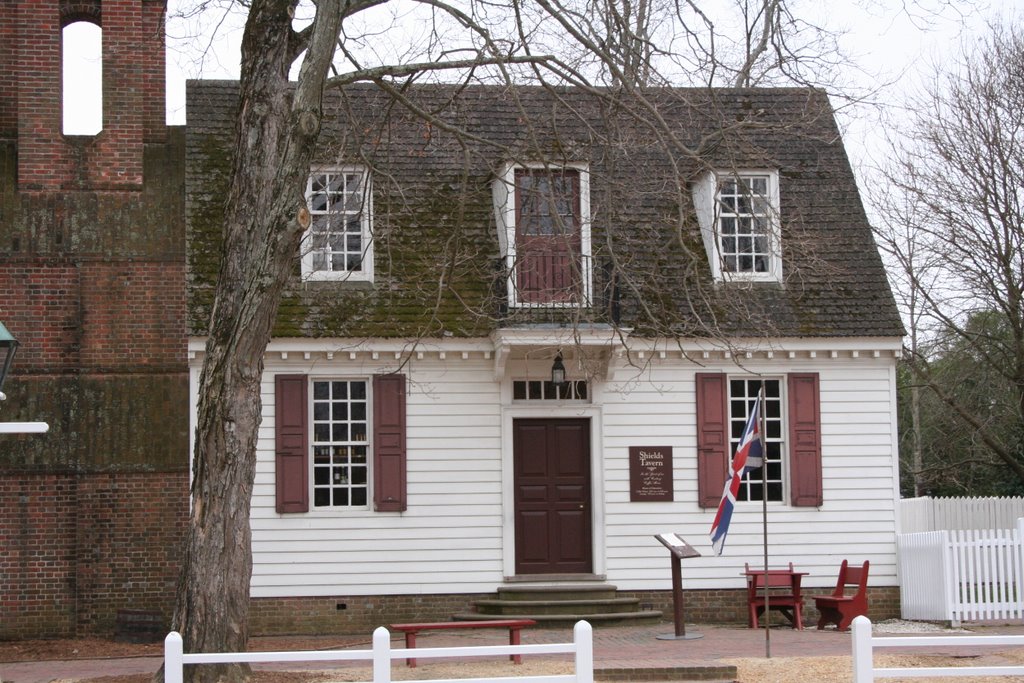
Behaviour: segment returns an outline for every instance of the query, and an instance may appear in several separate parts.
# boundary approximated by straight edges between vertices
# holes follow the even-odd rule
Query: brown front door
[[[515,570],[517,574],[593,573],[592,563],[589,419],[521,419],[513,422],[515,509]]]

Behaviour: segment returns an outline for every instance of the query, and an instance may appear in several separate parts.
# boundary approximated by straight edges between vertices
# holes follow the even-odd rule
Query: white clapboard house
[[[802,570],[811,592],[833,586],[840,563],[869,561],[873,616],[895,609],[898,478],[895,371],[902,326],[827,97],[810,89],[648,90],[641,101],[612,91],[484,86],[412,86],[396,101],[372,86],[356,85],[330,96],[321,149],[306,190],[314,222],[296,261],[265,362],[263,412],[253,504],[253,619],[263,630],[307,630],[333,624],[538,612],[543,590],[564,585],[582,595],[619,596],[590,610],[642,616],[671,605],[671,560],[656,534],[675,532],[702,554],[681,564],[689,618],[699,621],[745,620],[743,565],[762,561],[762,499],[766,495],[770,561]],[[236,84],[206,81],[189,83],[186,176],[192,420],[216,270],[220,207],[229,167]],[[714,556],[708,536],[734,446],[760,387],[766,389],[767,487],[757,478],[744,481],[723,556]],[[529,607],[502,604],[512,597],[534,597]]]

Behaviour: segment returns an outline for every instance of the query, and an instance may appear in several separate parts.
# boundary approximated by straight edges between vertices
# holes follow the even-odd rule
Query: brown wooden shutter
[[[376,375],[373,382],[373,438],[374,468],[373,472],[375,509],[379,511],[405,511],[407,506],[406,497],[406,377],[400,374]]]
[[[727,375],[718,373],[696,373],[698,500],[700,507],[711,508],[717,507],[720,501],[727,473],[729,453],[729,418],[727,402]]]
[[[296,513],[307,512],[309,508],[309,493],[308,474],[309,470],[308,435],[307,379],[306,375],[276,375],[275,380],[275,448],[276,510],[280,513]]]
[[[791,502],[793,506],[804,506],[817,507],[823,504],[819,383],[818,373],[790,374],[788,378],[790,463],[791,481]]]

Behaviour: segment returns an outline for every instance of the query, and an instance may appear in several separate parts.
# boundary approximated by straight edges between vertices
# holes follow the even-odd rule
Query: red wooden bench
[[[420,631],[481,628],[507,628],[509,632],[509,645],[520,645],[520,630],[525,627],[534,626],[537,621],[528,619],[508,619],[503,620],[459,621],[398,624],[390,624],[389,629],[403,632],[405,636],[405,645],[407,649],[414,649],[416,645],[416,636]],[[513,654],[509,658],[516,664],[521,664],[521,655]],[[416,667],[416,658],[407,658],[406,662],[409,667]]]
[[[817,626],[819,630],[829,623],[835,623],[839,631],[847,631],[856,616],[867,614],[868,608],[866,592],[869,567],[869,561],[865,561],[861,567],[849,566],[848,561],[844,559],[841,565],[836,587],[831,595],[823,595],[813,596],[820,615]],[[847,594],[850,587],[855,591],[851,594]]]
[[[791,562],[788,569],[769,569],[768,571],[752,569],[746,564],[745,569],[748,585],[748,625],[752,628],[759,628],[759,616],[765,612],[765,598],[764,591],[766,583],[769,592],[768,607],[772,610],[778,610],[789,620],[794,628],[799,630],[803,629],[802,615],[803,599],[801,591],[801,579],[806,573],[795,571]]]

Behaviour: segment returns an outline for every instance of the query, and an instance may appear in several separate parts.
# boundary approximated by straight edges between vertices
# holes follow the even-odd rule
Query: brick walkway
[[[652,626],[607,627],[594,630],[595,668],[598,680],[729,680],[732,669],[717,660],[739,657],[763,657],[765,653],[765,631],[736,627],[687,625],[687,635],[701,634],[702,638],[683,640],[662,640],[658,635],[674,635],[673,624],[665,623]],[[161,663],[160,657],[136,657],[119,659],[0,663],[0,680],[4,683],[48,683],[59,680],[154,672]],[[769,635],[772,657],[851,655],[851,634],[809,628],[802,631],[774,627]],[[467,632],[440,632],[420,635],[418,647],[433,647],[507,644],[507,633],[486,629]],[[566,642],[572,638],[569,629],[526,629],[522,632],[524,644]],[[1007,633],[1024,634],[1024,626],[984,627],[984,633]],[[301,665],[292,664],[273,668],[295,670]],[[400,637],[396,633],[393,647],[403,647]],[[319,662],[307,668],[323,669],[330,668]],[[369,635],[364,643],[354,649],[369,649]]]

